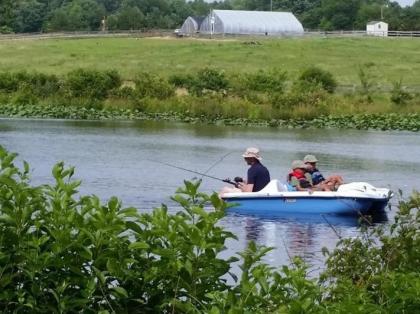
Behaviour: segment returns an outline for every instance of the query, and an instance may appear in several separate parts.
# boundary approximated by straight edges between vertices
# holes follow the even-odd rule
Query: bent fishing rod
[[[216,177],[208,175],[207,174],[192,170],[178,166],[171,164],[154,160],[147,159],[149,161],[161,164],[174,168],[192,173],[199,175],[203,177],[211,178],[212,179],[234,185],[236,187],[238,187],[238,182],[232,181],[228,178],[227,179],[223,179]]]

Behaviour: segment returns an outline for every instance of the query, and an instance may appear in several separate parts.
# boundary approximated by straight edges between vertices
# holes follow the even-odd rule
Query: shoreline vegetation
[[[0,62],[0,116],[5,117],[58,118],[67,119],[122,119],[126,120],[139,119],[167,120],[194,123],[210,123],[224,125],[255,125],[294,128],[343,128],[420,131],[420,89],[418,77],[420,60],[414,52],[418,40],[361,38],[327,39],[285,39],[256,41],[244,39],[205,41],[185,39],[134,39],[108,38],[104,39],[26,41],[22,42],[1,42],[0,57],[8,63]],[[381,56],[372,60],[372,55]]]
[[[398,81],[389,93],[380,92],[372,90],[368,72],[359,69],[363,85],[356,92],[343,94],[336,92],[337,82],[331,73],[318,67],[311,67],[304,69],[296,80],[288,83],[286,72],[275,69],[265,71],[261,70],[243,75],[236,74],[228,76],[223,70],[206,67],[195,73],[175,74],[165,77],[147,72],[140,73],[131,81],[124,81],[119,73],[114,70],[103,71],[80,69],[74,70],[63,76],[34,72],[0,72],[0,116],[7,117],[50,118],[92,120],[165,120],[192,123],[204,123],[226,125],[253,125],[292,128],[342,128],[420,131],[420,94],[410,93]]]
[[[266,264],[262,258],[273,248],[257,245],[251,240],[244,251],[222,258],[227,242],[236,240],[236,236],[222,228],[218,222],[226,216],[227,206],[215,193],[210,195],[200,192],[200,181],[185,182],[172,197],[180,211],[172,215],[165,204],[149,213],[141,213],[137,208],[125,208],[115,196],[103,203],[96,195],[82,195],[78,193],[81,183],[73,178],[75,169],[58,162],[52,169],[54,183],[35,186],[31,184],[29,163],[23,162],[22,167],[15,164],[17,154],[8,152],[0,145],[0,270],[0,311],[6,313],[24,312],[39,313],[53,312],[68,313],[78,312],[93,313],[354,313],[356,308],[358,313],[414,313],[420,306],[419,290],[420,248],[418,229],[420,222],[420,194],[416,191],[406,200],[399,199],[397,215],[389,224],[374,226],[368,224],[369,216],[361,220],[360,236],[340,239],[334,251],[323,250],[326,262],[319,276],[311,277],[309,267],[300,256],[291,257],[290,264],[278,268]],[[241,274],[231,273],[236,262],[240,264]]]
[[[329,115],[321,116],[311,119],[273,119],[269,120],[257,119],[235,118],[220,118],[208,119],[204,116],[196,117],[175,112],[155,113],[146,113],[138,110],[110,108],[106,109],[101,109],[78,107],[31,105],[10,105],[0,105],[0,118],[7,118],[59,119],[78,120],[122,120],[126,121],[143,120],[158,121],[179,122],[193,124],[203,123],[223,126],[249,126],[298,129],[309,128],[346,129],[371,130],[379,130],[386,131],[391,130],[420,132],[420,114],[416,113],[400,114],[395,113],[383,114],[363,114],[332,116]]]

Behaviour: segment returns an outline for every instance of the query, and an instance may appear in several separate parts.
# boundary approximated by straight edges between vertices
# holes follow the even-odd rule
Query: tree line
[[[209,3],[202,0],[55,0],[0,0],[0,33],[7,33],[67,31],[116,30],[151,29],[171,29],[179,27],[188,16],[203,16],[208,14],[211,9],[218,9],[291,11],[299,18],[305,29],[314,30],[360,30],[365,29],[366,22],[374,20],[383,20],[388,22],[390,30],[420,30],[420,1],[416,1],[412,7],[402,7],[396,2],[385,0],[228,0]]]

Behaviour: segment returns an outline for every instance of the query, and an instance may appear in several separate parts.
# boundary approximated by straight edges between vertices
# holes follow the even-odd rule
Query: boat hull
[[[369,184],[364,182],[355,182],[341,185],[337,191],[287,191],[286,187],[277,180],[272,180],[264,189],[258,192],[236,192],[226,193],[222,195],[222,199],[231,204],[230,211],[245,214],[275,214],[282,213],[305,214],[324,214],[357,215],[383,211],[393,193],[389,189],[383,188],[376,188]]]
[[[376,199],[362,198],[333,197],[329,198],[323,197],[277,197],[239,198],[227,199],[224,200],[233,205],[228,211],[234,212],[251,214],[266,213],[272,213],[281,212],[288,213],[311,214],[315,213],[322,214],[337,214],[344,215],[367,214],[375,203],[375,211],[383,210],[386,205],[387,201],[378,202]]]

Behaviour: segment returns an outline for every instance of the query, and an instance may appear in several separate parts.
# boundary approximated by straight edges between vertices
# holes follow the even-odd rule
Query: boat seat
[[[275,179],[273,180],[272,180],[260,191],[257,193],[274,193],[279,192],[288,191],[287,187],[281,182],[279,180]]]

